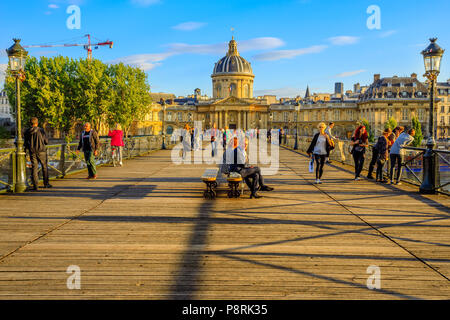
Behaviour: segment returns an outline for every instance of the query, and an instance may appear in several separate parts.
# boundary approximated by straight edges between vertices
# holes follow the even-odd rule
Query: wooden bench
[[[241,175],[236,172],[232,172],[228,175],[227,179],[229,188],[228,195],[229,198],[239,198],[241,194],[242,193],[243,193],[243,189],[242,187],[242,192],[238,189],[243,180]]]
[[[219,168],[206,168],[201,178],[202,180],[206,185],[206,190],[204,191],[204,195],[205,199],[215,199],[217,195],[217,193],[216,189],[218,185],[217,180],[216,182],[219,171]]]

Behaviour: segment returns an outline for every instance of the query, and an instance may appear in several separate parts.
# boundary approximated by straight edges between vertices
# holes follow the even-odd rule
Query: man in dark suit
[[[51,188],[52,186],[49,182],[48,168],[46,146],[48,143],[48,139],[46,135],[44,130],[38,126],[38,120],[36,117],[32,117],[30,122],[31,126],[24,134],[24,146],[26,151],[28,151],[30,159],[32,166],[32,179],[33,187],[30,189],[35,191],[38,190],[38,184],[39,178],[38,169],[38,165],[41,164],[44,183],[44,188]]]
[[[97,173],[95,161],[95,156],[98,156],[98,151],[100,146],[100,142],[99,137],[96,131],[91,128],[91,125],[88,121],[84,126],[85,130],[81,133],[80,138],[79,144],[77,150],[77,155],[81,149],[83,151],[88,170],[89,174],[86,179],[97,179]]]

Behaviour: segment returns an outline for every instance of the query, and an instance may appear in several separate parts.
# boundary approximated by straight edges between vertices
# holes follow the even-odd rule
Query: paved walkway
[[[170,151],[160,151],[126,162],[123,168],[101,167],[97,181],[84,180],[84,173],[53,182],[53,189],[19,195],[0,195],[0,299],[84,299],[88,298],[167,299],[450,299],[450,199],[445,196],[421,196],[416,187],[379,185],[365,180],[354,183],[349,167],[325,166],[324,185],[312,185],[313,175],[307,172],[307,158],[292,151],[282,149],[279,175],[265,179],[275,190],[261,199],[248,199],[248,193],[239,199],[228,199],[223,191],[215,201],[203,199],[203,186],[199,178],[207,165],[173,165],[170,161]],[[66,269],[71,265],[79,266],[81,271],[81,290],[68,290],[66,283],[68,276]],[[369,290],[366,285],[368,276],[367,267],[379,266],[381,273],[381,290]]]

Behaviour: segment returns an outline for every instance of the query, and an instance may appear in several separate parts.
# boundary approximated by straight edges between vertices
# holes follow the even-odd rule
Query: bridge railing
[[[62,178],[69,174],[78,172],[86,169],[83,152],[76,153],[78,142],[66,143],[47,145],[48,167],[50,178]],[[163,136],[159,135],[150,135],[146,136],[135,136],[124,139],[125,146],[123,148],[122,159],[128,159],[146,154],[151,151],[161,149]],[[0,191],[13,189],[15,182],[15,160],[16,148],[8,148],[6,149],[0,149]],[[112,163],[112,149],[110,144],[111,139],[107,137],[101,137],[99,153],[96,159],[96,164],[99,166]],[[31,163],[27,155],[27,170],[26,174],[28,184],[31,185]],[[171,143],[171,136],[165,135],[165,143],[168,147]]]
[[[422,182],[423,172],[423,155],[426,149],[420,148],[406,147],[405,164],[402,174],[402,180],[419,186]],[[440,184],[437,189],[438,191],[446,194],[450,194],[450,151],[438,149],[433,150],[439,160],[439,170]],[[330,153],[330,159],[336,161],[353,166],[354,164],[352,155],[350,154],[351,146],[349,140],[335,140],[336,148]],[[306,136],[298,136],[297,147],[299,151],[306,152],[312,140],[312,137]],[[283,145],[293,149],[295,145],[295,136],[287,136],[286,139],[282,139]],[[367,171],[372,157],[372,145],[370,145],[364,164],[364,167]],[[388,161],[384,167],[385,175],[389,177],[390,167],[390,162]]]

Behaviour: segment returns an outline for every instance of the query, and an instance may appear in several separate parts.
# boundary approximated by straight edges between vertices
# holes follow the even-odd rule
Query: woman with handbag
[[[311,157],[312,154],[316,163],[316,177],[315,184],[322,184],[321,178],[323,174],[323,169],[327,155],[331,149],[333,144],[328,134],[325,134],[326,124],[322,122],[318,125],[319,133],[315,134],[311,143],[306,153]]]
[[[353,135],[350,143],[353,147],[351,152],[354,160],[355,168],[355,181],[361,180],[360,175],[363,168],[365,157],[365,152],[367,147],[369,146],[368,141],[368,134],[364,125],[358,126]]]

